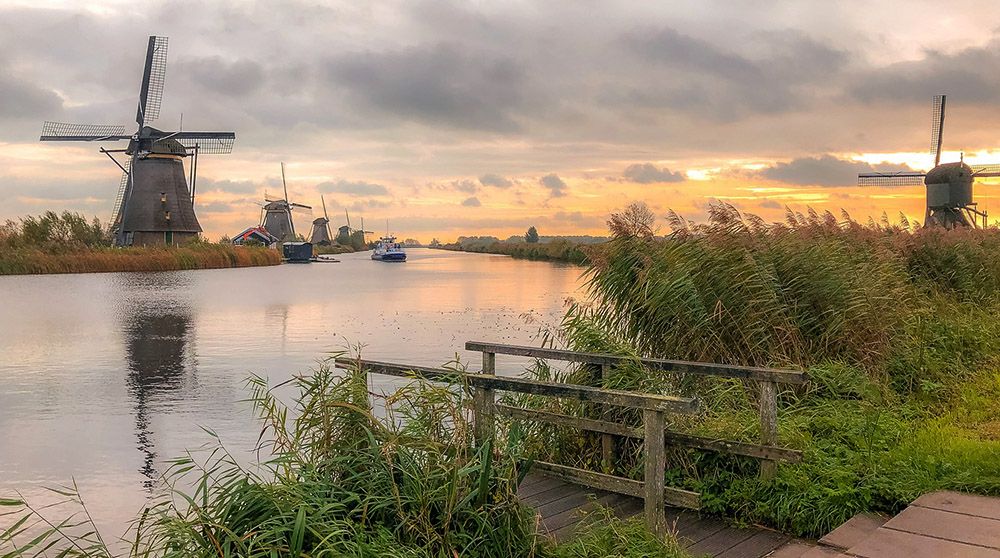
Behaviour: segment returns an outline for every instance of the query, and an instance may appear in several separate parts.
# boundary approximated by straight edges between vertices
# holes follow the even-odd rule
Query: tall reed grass
[[[1000,495],[1000,439],[997,435],[1000,395],[1000,230],[917,229],[906,221],[860,224],[845,216],[789,213],[785,224],[769,224],[726,205],[714,205],[708,223],[696,225],[670,214],[671,235],[619,234],[608,243],[588,248],[587,298],[571,307],[557,336],[574,349],[627,355],[806,369],[812,379],[807,389],[781,393],[779,415],[781,444],[804,451],[803,463],[782,465],[773,481],[760,481],[755,460],[678,448],[670,452],[669,483],[701,491],[705,510],[745,522],[764,523],[799,535],[820,536],[863,510],[895,513],[923,492],[944,488]],[[674,418],[672,428],[697,434],[754,442],[758,433],[755,386],[732,380],[685,378],[647,371],[635,364],[613,371],[611,387],[699,396],[705,410],[695,419]],[[598,438],[539,425],[529,431],[528,444],[536,456],[600,468]],[[535,376],[592,384],[594,372],[582,369],[553,370],[541,362],[531,370]],[[640,479],[639,445],[624,443],[613,469]],[[561,404],[559,412],[596,415],[593,407]],[[638,417],[617,414],[616,419],[638,425]],[[525,400],[520,404],[552,406],[552,402]]]
[[[60,249],[24,248],[0,248],[0,275],[143,271],[164,271],[277,265],[281,263],[281,257],[278,251],[260,247],[242,247],[198,242],[179,246],[112,248],[65,247]]]

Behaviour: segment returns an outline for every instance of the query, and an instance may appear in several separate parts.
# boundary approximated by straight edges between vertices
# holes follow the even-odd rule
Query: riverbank
[[[203,243],[192,243],[184,246],[134,247],[125,248],[93,247],[38,248],[34,247],[12,248],[0,248],[0,275],[54,274],[141,271],[145,272],[266,266],[281,264],[281,257],[278,251],[262,247],[248,247]]]
[[[444,250],[505,255],[520,259],[562,262],[585,265],[587,261],[586,245],[562,239],[557,239],[546,242],[533,243],[504,241],[488,241],[484,242],[477,239],[467,239],[469,240],[429,247]]]

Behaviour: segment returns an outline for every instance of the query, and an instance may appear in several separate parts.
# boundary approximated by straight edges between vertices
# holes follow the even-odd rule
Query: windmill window
[[[165,192],[161,192],[161,199],[160,197],[161,204],[165,204],[167,200]]]
[[[171,216],[170,211],[165,211],[165,218],[168,222],[170,220]]]

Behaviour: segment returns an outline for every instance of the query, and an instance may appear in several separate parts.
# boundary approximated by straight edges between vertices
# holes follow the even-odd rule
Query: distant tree
[[[223,245],[227,245],[232,244],[232,240],[229,236],[224,234],[220,239],[219,238],[218,244]]]
[[[616,237],[650,238],[656,234],[655,221],[655,216],[645,202],[638,201],[632,203],[619,213],[612,213],[607,223],[611,234]]]
[[[534,226],[530,226],[524,236],[526,243],[538,243],[539,237],[537,230]]]
[[[431,241],[429,246],[434,247],[439,247],[441,244],[439,240],[440,239],[434,238]]]

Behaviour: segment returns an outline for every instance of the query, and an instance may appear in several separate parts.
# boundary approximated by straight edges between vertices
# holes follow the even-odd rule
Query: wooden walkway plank
[[[884,528],[889,529],[990,548],[1000,551],[1000,520],[985,518],[921,507],[911,506],[886,523]]]
[[[869,536],[886,523],[888,518],[875,514],[859,513],[820,539],[819,544],[845,550],[859,543]]]
[[[1000,520],[1000,502],[996,498],[944,491],[939,491],[926,494],[914,501],[911,505],[980,517]]]
[[[730,529],[722,528],[714,534],[686,548],[689,553],[695,556],[709,555],[714,557],[728,550],[733,548],[754,536],[754,531],[749,529]]]
[[[731,548],[717,555],[718,558],[759,558],[767,555],[789,541],[792,537],[775,531],[765,530],[761,530],[755,532],[750,538]]]

